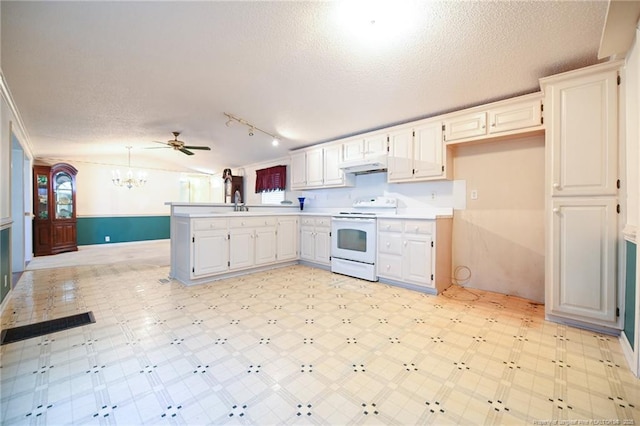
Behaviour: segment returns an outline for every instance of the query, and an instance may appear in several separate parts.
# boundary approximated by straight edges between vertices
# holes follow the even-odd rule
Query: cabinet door
[[[255,229],[255,265],[259,265],[273,263],[276,261],[276,227],[261,227]]]
[[[380,277],[387,278],[395,280],[402,280],[402,262],[403,264],[402,256],[387,254],[379,254],[377,262],[377,275]]]
[[[439,122],[436,122],[417,127],[414,132],[414,152],[413,156],[414,160],[414,179],[439,177],[444,174],[442,131],[442,124]]]
[[[277,259],[280,261],[296,259],[297,255],[297,243],[298,239],[297,224],[297,218],[293,217],[283,217],[278,220],[277,239]]]
[[[617,114],[617,71],[609,71],[551,84],[546,90],[547,100],[545,105],[549,105],[550,119],[547,125],[547,146],[550,151],[547,161],[551,162],[551,182],[553,195],[615,195],[617,191]]]
[[[192,276],[203,276],[223,272],[228,269],[229,253],[229,248],[226,230],[207,230],[194,232],[194,238],[192,246],[193,265]]]
[[[229,254],[230,269],[237,269],[251,267],[254,263],[254,254],[255,248],[254,239],[254,229],[251,228],[230,229]]]
[[[388,182],[401,181],[409,180],[413,178],[413,136],[412,129],[406,129],[389,134],[389,146],[388,163],[387,178]]]
[[[303,151],[302,153],[291,154],[291,188],[302,188],[306,186],[306,155]]]
[[[547,275],[546,293],[552,299],[547,301],[551,306],[550,313],[561,316],[610,326],[616,322],[616,263],[615,259],[616,243],[616,201],[613,197],[589,199],[581,198],[557,199],[553,201],[550,221],[552,238],[552,251],[549,258],[552,263],[551,273]]]
[[[343,161],[348,162],[346,161],[358,160],[364,158],[364,152],[363,145],[364,143],[362,139],[358,139],[354,140],[343,142]]]
[[[315,231],[313,226],[301,226],[300,247],[300,258],[305,260],[309,260],[311,261],[315,260]]]
[[[320,263],[329,264],[330,262],[330,233],[329,229],[325,228],[316,228],[315,235],[315,260]]]
[[[408,282],[419,285],[432,287],[431,275],[432,273],[432,258],[431,235],[419,235],[405,234],[403,244],[403,279]]]
[[[445,140],[446,142],[473,137],[482,136],[486,134],[486,112],[478,112],[464,115],[452,118],[444,122],[445,128]]]
[[[365,138],[364,143],[364,158],[375,157],[387,154],[387,134],[385,133],[377,135],[370,136]]]
[[[323,186],[323,152],[322,148],[307,151],[306,158],[307,186]]]
[[[489,134],[504,132],[541,125],[541,99],[536,99],[538,100],[517,103],[489,110]]]
[[[344,183],[344,172],[339,167],[339,165],[342,161],[342,145],[335,145],[324,148],[323,172],[324,178],[324,185],[340,185]]]
[[[401,233],[394,233],[380,232],[378,235],[378,252],[382,254],[389,254],[402,255],[403,249],[403,241]]]

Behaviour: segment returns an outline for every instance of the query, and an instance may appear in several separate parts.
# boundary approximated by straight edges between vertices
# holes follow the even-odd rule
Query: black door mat
[[[88,312],[32,324],[8,329],[2,331],[0,337],[0,345],[2,345],[41,336],[93,323],[95,323],[95,319],[92,310]]]

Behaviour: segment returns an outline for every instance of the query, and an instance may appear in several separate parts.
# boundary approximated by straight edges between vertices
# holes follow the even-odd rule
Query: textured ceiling
[[[290,149],[503,98],[539,90],[537,78],[597,63],[596,58],[608,2],[523,1],[373,2],[379,10],[363,10],[363,2],[49,2],[1,0],[1,67],[26,127],[35,157],[126,164],[126,146],[131,144],[133,164],[210,173],[285,156]],[[174,130],[182,131],[181,139],[189,145],[209,145],[212,152],[199,151],[191,158],[170,149],[145,150],[171,138]],[[226,127],[226,111],[284,139],[278,148],[272,147],[268,137],[257,132],[252,138],[239,123]]]

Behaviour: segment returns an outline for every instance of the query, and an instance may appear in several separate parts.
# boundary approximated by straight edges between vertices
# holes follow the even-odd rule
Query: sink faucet
[[[248,207],[243,203],[241,204],[238,204],[242,202],[240,192],[236,189],[234,196],[234,211],[249,211]]]

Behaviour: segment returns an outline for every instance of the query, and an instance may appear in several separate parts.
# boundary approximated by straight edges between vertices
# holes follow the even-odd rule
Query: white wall
[[[76,181],[77,195],[77,216],[142,216],[165,215],[170,214],[170,208],[164,204],[170,201],[186,201],[183,186],[185,175],[179,172],[154,169],[137,169],[133,171],[142,170],[147,173],[147,182],[143,187],[137,188],[116,187],[112,182],[112,172],[114,167],[109,165],[72,161],[65,161],[79,170]],[[126,169],[120,169],[121,175],[126,173]]]
[[[475,189],[479,195],[476,200],[467,199],[467,209],[454,212],[453,235],[453,267],[465,266],[471,270],[471,277],[465,286],[517,296],[540,302],[544,302],[544,174],[545,170],[544,155],[544,135],[532,137],[457,146],[454,155],[454,177],[466,180],[468,193]],[[465,271],[456,278],[466,277]]]

